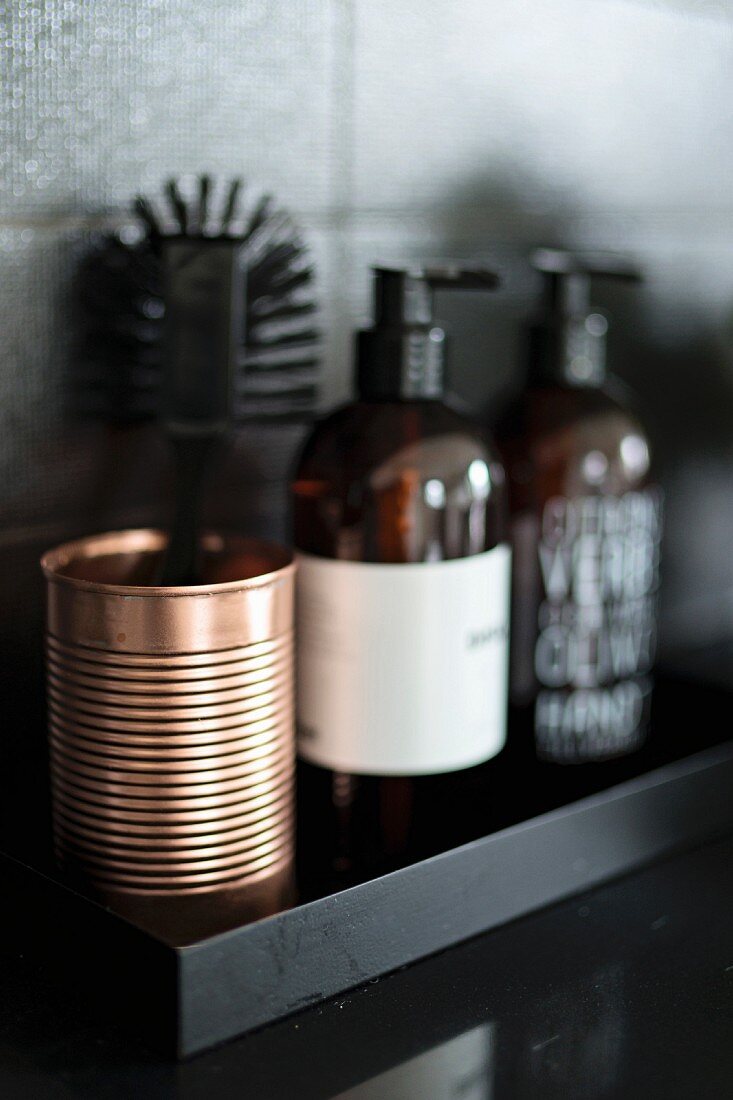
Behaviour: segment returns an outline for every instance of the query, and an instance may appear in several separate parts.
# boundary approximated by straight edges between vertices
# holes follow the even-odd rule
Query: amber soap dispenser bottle
[[[554,773],[543,788],[574,797],[606,784],[609,761],[633,753],[644,744],[649,723],[656,628],[661,499],[650,473],[650,448],[644,431],[620,386],[606,373],[606,316],[590,306],[590,283],[595,278],[635,281],[640,277],[633,264],[609,254],[583,255],[548,249],[536,252],[533,263],[544,274],[545,296],[540,322],[532,328],[528,386],[497,434],[508,476],[514,559],[510,743],[513,756],[521,751]],[[557,765],[575,765],[561,776]],[[581,770],[585,786],[577,787]]]
[[[298,719],[301,765],[299,800],[301,856],[342,883],[381,873],[459,842],[473,776],[505,744],[510,566],[503,469],[484,431],[445,402],[443,373],[445,334],[432,317],[434,290],[491,290],[498,282],[491,272],[447,267],[410,270],[375,269],[375,325],[357,335],[357,400],[331,414],[317,426],[304,447],[293,485],[295,542],[299,555],[298,606]]]

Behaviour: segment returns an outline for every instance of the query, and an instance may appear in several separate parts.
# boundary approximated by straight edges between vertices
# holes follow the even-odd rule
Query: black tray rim
[[[45,934],[53,934],[55,953],[71,956],[79,973],[99,970],[127,1016],[169,1054],[185,1059],[469,939],[629,873],[664,856],[688,849],[733,829],[733,739],[578,801],[374,880],[181,948],[172,946],[53,877],[8,853],[0,853],[0,873],[16,884],[19,913],[33,911],[35,925],[48,913]]]

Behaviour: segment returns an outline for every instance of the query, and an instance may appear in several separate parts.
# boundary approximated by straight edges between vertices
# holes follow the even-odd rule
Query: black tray
[[[102,1001],[171,1054],[184,1058],[271,1022],[431,954],[617,876],[674,851],[685,849],[733,827],[733,741],[630,780],[609,790],[397,872],[185,948],[173,948],[31,866],[9,856],[0,856],[0,871],[5,883],[3,916],[20,943],[47,944],[54,959],[78,981],[91,984]]]

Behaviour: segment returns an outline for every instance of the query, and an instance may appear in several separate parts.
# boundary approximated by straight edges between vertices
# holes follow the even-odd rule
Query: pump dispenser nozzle
[[[445,332],[434,320],[433,299],[435,290],[494,290],[499,284],[498,276],[483,268],[447,265],[413,268],[408,270],[375,268],[375,327],[358,333],[357,382],[360,395],[367,400],[439,398],[443,395],[443,380]]]
[[[606,317],[591,306],[591,279],[600,278],[631,282],[641,281],[640,269],[629,258],[619,254],[573,252],[557,249],[539,249],[531,256],[532,265],[545,276],[544,316],[531,330],[531,369],[538,375],[559,378],[571,385],[584,386],[600,385],[605,375],[605,341],[608,325]]]

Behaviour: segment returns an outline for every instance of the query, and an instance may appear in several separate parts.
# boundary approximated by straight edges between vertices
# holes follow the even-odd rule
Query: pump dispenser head
[[[446,265],[414,268],[408,270],[375,268],[375,325],[358,333],[357,383],[360,396],[368,400],[401,399],[436,399],[442,397],[445,353],[445,332],[434,320],[434,290],[494,290],[499,284],[498,276],[483,268]]]
[[[532,255],[532,265],[544,275],[545,287],[543,317],[531,330],[531,371],[539,376],[562,381],[573,386],[599,386],[603,381],[605,374],[607,318],[591,305],[591,283],[594,277],[629,282],[640,282],[641,275],[636,265],[627,257],[618,254],[572,252],[556,249],[539,249]]]

